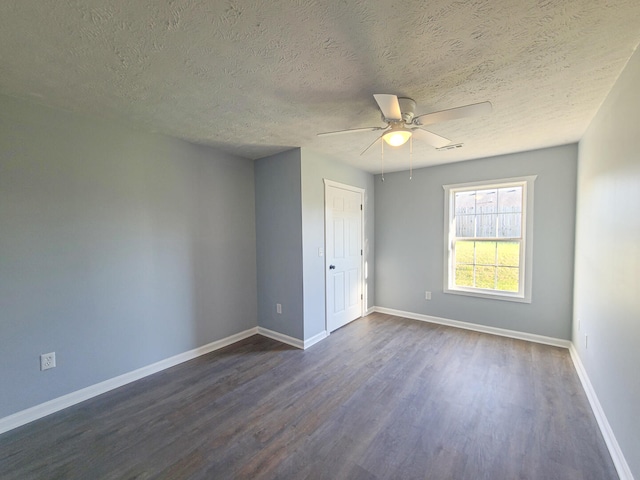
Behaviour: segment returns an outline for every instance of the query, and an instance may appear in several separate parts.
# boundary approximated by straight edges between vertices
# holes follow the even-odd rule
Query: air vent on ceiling
[[[438,148],[436,150],[440,151],[456,149],[461,148],[463,145],[463,143],[459,143],[457,144],[453,144]]]

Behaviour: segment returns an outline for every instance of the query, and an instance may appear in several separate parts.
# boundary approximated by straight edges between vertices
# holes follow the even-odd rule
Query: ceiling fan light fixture
[[[391,146],[400,146],[406,143],[412,135],[411,131],[405,128],[400,128],[396,129],[393,129],[384,134],[382,138]]]

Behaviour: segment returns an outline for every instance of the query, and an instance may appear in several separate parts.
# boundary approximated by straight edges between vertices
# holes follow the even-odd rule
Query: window
[[[531,303],[531,284],[533,183],[536,176],[525,177],[445,186],[445,293],[451,293]]]

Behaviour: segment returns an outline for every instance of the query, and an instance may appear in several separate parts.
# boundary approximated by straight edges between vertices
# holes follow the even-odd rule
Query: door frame
[[[328,258],[326,254],[327,250],[327,226],[328,222],[327,207],[327,191],[329,187],[338,188],[354,192],[359,194],[362,207],[360,216],[361,240],[361,249],[362,249],[359,281],[362,294],[360,302],[360,318],[364,316],[367,297],[365,278],[365,257],[364,253],[365,247],[365,225],[364,221],[365,217],[365,195],[366,189],[338,182],[324,178],[324,250],[325,254],[324,269],[324,282],[325,298],[324,302],[325,308],[325,331],[330,335],[328,324],[329,311],[327,307],[328,270],[329,264]]]

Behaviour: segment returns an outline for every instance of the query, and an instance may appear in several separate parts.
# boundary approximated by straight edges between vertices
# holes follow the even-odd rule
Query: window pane
[[[470,241],[458,241],[455,245],[455,260],[456,264],[474,264],[474,242]]]
[[[497,192],[498,200],[498,214],[497,236],[502,237],[518,238],[521,237],[522,201],[522,197],[523,191],[522,186],[499,188]]]
[[[521,213],[506,213],[506,214],[497,214],[497,236],[504,238],[521,238],[521,221],[522,217]]]
[[[475,228],[475,215],[456,215],[456,237],[473,237]]]
[[[466,286],[473,287],[473,266],[469,265],[457,265],[455,271],[455,284],[458,286]]]
[[[495,289],[495,283],[496,267],[486,266],[476,266],[475,273],[475,287],[479,288],[490,289]]]
[[[467,191],[465,192],[461,192],[455,193],[455,215],[457,216],[463,214],[475,214],[475,201],[476,191]]]
[[[495,265],[496,261],[496,242],[475,242],[475,263],[478,264],[491,265]]]
[[[519,268],[515,267],[498,267],[497,270],[498,277],[497,288],[498,290],[507,291],[517,292],[519,289]]]
[[[498,242],[497,249],[497,265],[503,266],[518,267],[520,263],[520,258],[519,257],[520,251],[520,247],[519,243],[515,242]]]
[[[454,198],[455,206],[456,230],[456,236],[461,237],[473,237],[475,233],[475,191],[460,192],[456,193]]]
[[[497,202],[497,189],[490,189],[486,190],[480,190],[476,191],[476,214],[485,214],[498,213]]]
[[[522,211],[522,186],[517,186],[498,189],[498,213],[514,213],[512,212],[521,213]]]
[[[485,214],[481,215],[476,215],[476,237],[496,237],[496,232],[495,228],[496,226],[496,221],[497,215],[493,214]]]

